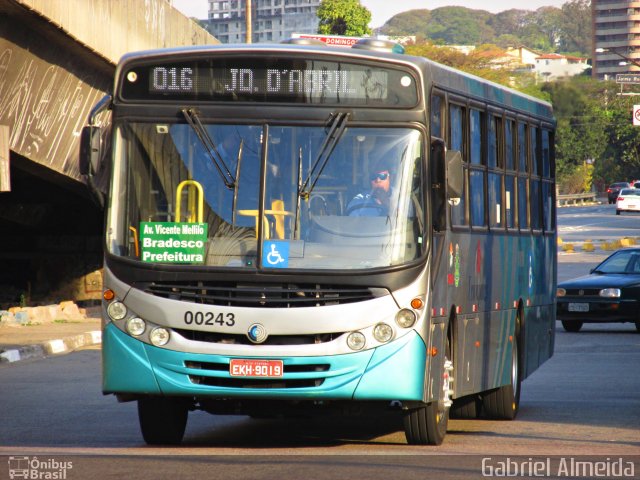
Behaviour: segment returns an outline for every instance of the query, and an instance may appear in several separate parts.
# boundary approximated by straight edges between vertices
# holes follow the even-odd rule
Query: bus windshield
[[[349,127],[344,116],[337,115],[326,125],[308,126],[252,124],[248,125],[200,123],[199,117],[187,123],[152,123],[121,121],[116,124],[114,150],[115,175],[109,200],[107,247],[111,254],[151,263],[262,269],[362,269],[387,267],[413,261],[422,255],[426,247],[424,225],[423,134],[412,128],[377,128]]]

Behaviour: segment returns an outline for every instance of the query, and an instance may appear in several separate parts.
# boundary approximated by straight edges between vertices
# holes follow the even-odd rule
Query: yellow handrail
[[[139,257],[139,247],[138,232],[136,228],[132,226],[129,226],[129,230],[133,233],[134,241],[135,254],[138,259]]]
[[[188,208],[191,215],[185,220],[189,223],[194,223],[196,222],[203,223],[204,199],[204,193],[202,185],[198,182],[194,180],[185,180],[178,185],[176,191],[176,222],[179,223],[181,218],[181,198],[182,190],[185,186],[189,186],[188,195]],[[194,187],[198,195],[197,214],[197,219],[195,214],[196,202]]]
[[[275,238],[280,239],[285,239],[284,224],[284,216],[293,216],[292,212],[283,209],[284,205],[281,200],[277,200],[272,203],[272,210],[264,210],[263,214],[264,236],[266,240],[272,238],[268,224],[267,215],[272,215],[275,220]],[[258,210],[250,209],[238,210],[238,214],[242,216],[251,216],[255,217],[256,229],[256,238],[258,235]]]

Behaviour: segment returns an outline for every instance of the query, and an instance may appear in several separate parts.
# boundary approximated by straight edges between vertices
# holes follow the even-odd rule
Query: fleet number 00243
[[[230,327],[235,325],[235,315],[232,313],[220,313],[195,311],[186,311],[184,315],[184,323],[187,325],[226,326]]]

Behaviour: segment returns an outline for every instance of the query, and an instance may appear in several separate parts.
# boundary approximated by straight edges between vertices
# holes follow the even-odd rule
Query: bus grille
[[[191,374],[189,377],[190,381],[195,384],[218,387],[237,388],[262,388],[266,389],[277,388],[304,388],[321,386],[324,382],[324,378],[289,379],[279,378],[264,378],[264,379],[240,377],[213,377],[202,375],[197,375]],[[308,365],[284,365],[284,373],[308,373],[325,372],[329,370],[330,365],[326,364],[312,364]],[[229,372],[229,365],[224,363],[197,362],[187,361],[184,366],[190,369],[198,369],[206,371]]]
[[[187,340],[210,343],[254,345],[248,338],[246,334],[236,334],[183,329],[172,329]],[[311,334],[271,335],[260,345],[306,345],[326,343],[334,340],[344,334],[344,332],[333,332],[335,333]]]
[[[324,383],[324,379],[292,379],[288,380],[282,379],[263,379],[241,378],[226,378],[199,376],[190,375],[189,378],[192,383],[200,385],[215,387],[238,388],[250,388],[254,389],[258,388],[267,389],[306,388],[320,386]]]
[[[143,289],[146,293],[165,298],[202,304],[222,306],[236,306],[262,308],[288,308],[335,305],[365,301],[389,293],[383,289],[372,289],[365,287],[332,286],[313,284],[291,284],[281,285],[240,283],[236,284],[194,281],[183,282],[152,282]]]

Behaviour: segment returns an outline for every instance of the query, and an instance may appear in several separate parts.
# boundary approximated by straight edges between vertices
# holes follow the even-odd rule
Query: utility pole
[[[252,0],[246,0],[246,11],[245,15],[246,17],[246,38],[245,40],[247,44],[252,44]]]

